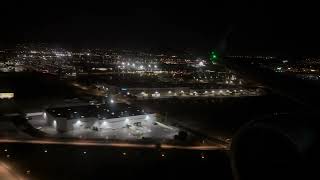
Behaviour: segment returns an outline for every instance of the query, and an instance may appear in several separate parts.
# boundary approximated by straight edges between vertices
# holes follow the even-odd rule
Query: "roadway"
[[[200,151],[207,150],[228,150],[228,147],[224,145],[216,144],[218,145],[209,145],[191,146],[163,144],[149,144],[127,143],[112,143],[102,142],[90,141],[80,140],[66,141],[52,139],[53,140],[48,140],[28,139],[0,139],[0,143],[11,143],[26,144],[30,144],[51,145],[61,145],[82,146],[98,146],[105,147],[126,148],[143,148],[154,149],[158,148],[165,149],[174,149],[195,150],[202,150]]]

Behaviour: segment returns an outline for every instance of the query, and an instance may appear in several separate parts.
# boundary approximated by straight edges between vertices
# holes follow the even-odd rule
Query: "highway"
[[[52,145],[61,145],[82,146],[97,146],[110,147],[131,148],[146,148],[150,149],[154,148],[171,149],[175,149],[196,150],[228,150],[227,146],[221,145],[213,145],[193,146],[186,146],[176,145],[162,144],[158,145],[154,144],[149,144],[127,143],[116,143],[98,142],[90,141],[76,140],[72,141],[50,140],[37,140],[31,139],[33,140],[23,139],[0,139],[0,143],[10,143],[31,144]]]

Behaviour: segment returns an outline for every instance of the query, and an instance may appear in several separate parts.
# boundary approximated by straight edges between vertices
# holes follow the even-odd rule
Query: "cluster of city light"
[[[153,63],[143,63],[139,62],[133,63],[122,61],[117,67],[120,69],[124,70],[128,70],[143,71],[159,71],[158,67],[159,66]]]

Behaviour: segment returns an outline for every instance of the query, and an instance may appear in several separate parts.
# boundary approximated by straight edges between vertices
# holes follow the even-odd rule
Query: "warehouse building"
[[[117,129],[132,126],[140,126],[146,123],[152,123],[156,118],[156,114],[146,113],[143,109],[120,103],[116,103],[114,104],[88,105],[74,106],[62,107],[50,108],[46,109],[43,115],[46,122],[49,126],[53,126],[59,132],[66,132],[77,129],[85,129],[89,128],[97,131],[105,129]]]

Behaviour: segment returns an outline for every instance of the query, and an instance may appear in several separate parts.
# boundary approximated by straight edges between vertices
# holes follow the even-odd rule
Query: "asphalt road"
[[[171,149],[175,149],[196,150],[228,150],[227,146],[221,145],[213,145],[193,146],[186,146],[174,145],[162,144],[158,145],[154,144],[145,144],[125,143],[112,143],[96,142],[92,141],[76,140],[71,141],[51,140],[42,140],[14,139],[0,139],[0,143],[11,143],[32,144],[40,144],[44,145],[49,144],[62,145],[83,146],[95,146],[116,147],[137,148],[154,148]]]

